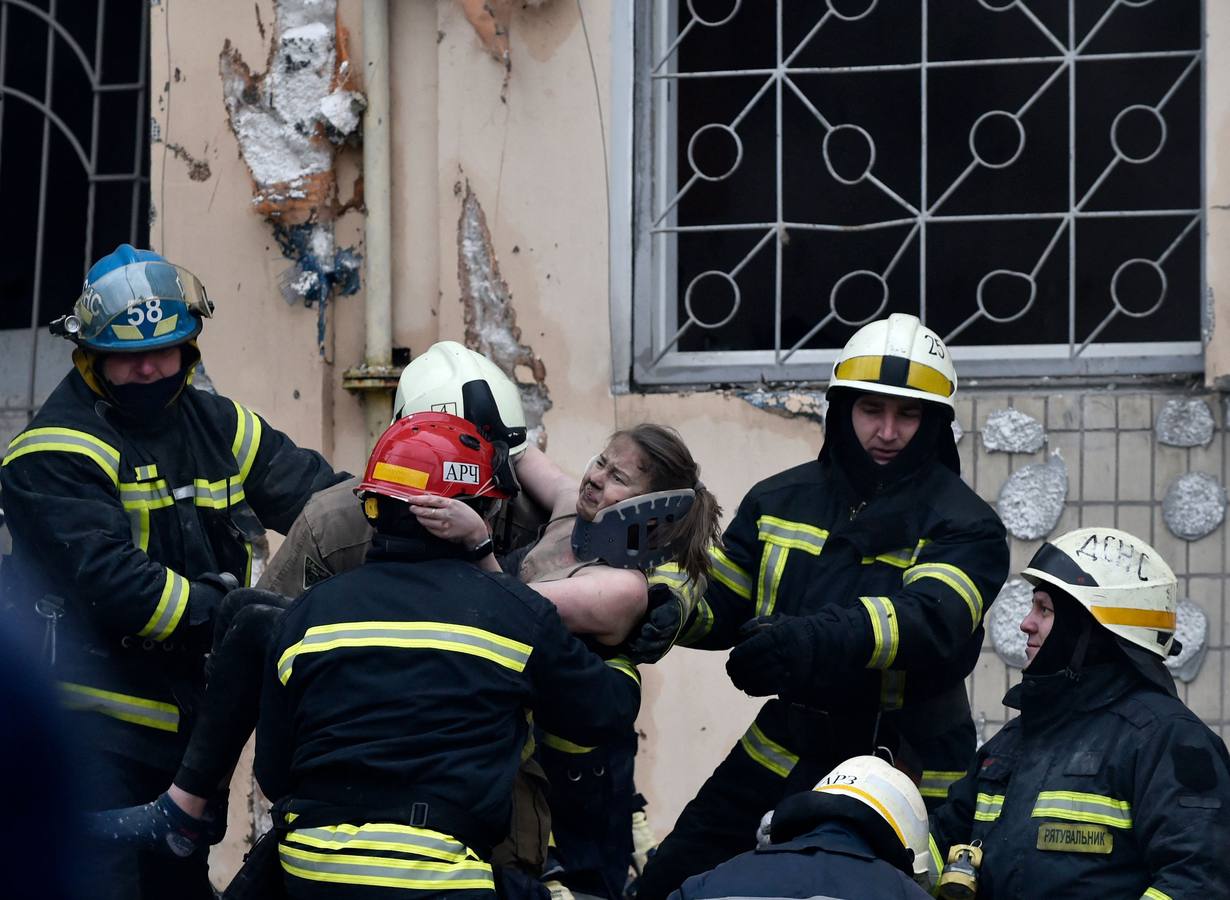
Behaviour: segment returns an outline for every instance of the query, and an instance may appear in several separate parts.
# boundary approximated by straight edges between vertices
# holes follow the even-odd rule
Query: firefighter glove
[[[748,636],[733,649],[727,663],[727,671],[734,685],[751,696],[789,695],[796,696],[805,695],[830,680],[844,662],[843,620],[838,610],[827,608],[812,616],[784,616],[752,619],[742,629]]]
[[[200,625],[210,621],[226,595],[239,586],[238,581],[231,573],[204,573],[191,582],[189,599],[188,622],[190,626]]]
[[[638,630],[627,639],[625,654],[634,664],[652,664],[660,660],[673,646],[682,628],[684,611],[680,598],[663,586],[652,586],[650,590],[650,611],[640,622]]]

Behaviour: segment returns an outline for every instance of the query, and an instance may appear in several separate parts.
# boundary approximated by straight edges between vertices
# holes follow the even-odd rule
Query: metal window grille
[[[956,347],[962,374],[1027,376],[1200,372],[1204,323],[1203,3],[1193,0],[641,0],[636,8],[635,47],[632,375],[637,384],[827,379],[837,350],[861,324],[896,311],[916,313]]]
[[[92,260],[125,241],[141,246],[148,242],[149,212],[148,4],[142,0],[0,0],[0,207],[3,211],[4,262],[0,273],[0,448],[24,426],[67,368],[71,344],[46,334],[46,322],[70,309]]]

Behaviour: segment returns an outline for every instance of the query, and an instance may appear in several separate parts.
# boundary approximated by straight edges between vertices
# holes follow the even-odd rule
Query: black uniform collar
[[[388,561],[417,562],[440,559],[455,559],[464,560],[466,550],[458,544],[429,537],[403,537],[375,532],[364,561]]]
[[[1031,675],[1026,671],[1021,683],[1012,687],[1005,695],[1003,701],[1006,706],[1020,710],[1023,726],[1042,726],[1078,713],[1104,708],[1128,692],[1143,685],[1140,676],[1127,664],[1114,661],[1087,667],[1077,675],[1066,669],[1046,675]]]

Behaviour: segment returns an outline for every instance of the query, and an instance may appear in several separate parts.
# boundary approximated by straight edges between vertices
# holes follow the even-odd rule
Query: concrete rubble
[[[1158,415],[1155,432],[1159,443],[1176,447],[1189,447],[1206,446],[1212,441],[1215,428],[1214,418],[1209,406],[1203,399],[1194,398],[1172,399],[1165,403]]]
[[[736,391],[736,396],[758,409],[788,418],[802,417],[815,422],[823,427],[828,405],[823,390],[778,390],[770,389],[762,385],[751,391]]]
[[[1221,525],[1224,519],[1227,502],[1226,491],[1217,479],[1207,473],[1193,472],[1178,477],[1169,487],[1163,500],[1163,518],[1169,530],[1177,537],[1192,541],[1208,536]]]
[[[993,411],[988,417],[982,431],[982,441],[985,448],[991,452],[1032,453],[1042,449],[1046,439],[1046,435],[1042,425],[1032,417],[1016,409],[1010,408]]]
[[[997,510],[1009,532],[1020,540],[1034,540],[1044,537],[1054,529],[1063,511],[1068,487],[1067,468],[1061,456],[1056,450],[1045,463],[1029,465],[1013,473],[1002,487],[997,503]]]

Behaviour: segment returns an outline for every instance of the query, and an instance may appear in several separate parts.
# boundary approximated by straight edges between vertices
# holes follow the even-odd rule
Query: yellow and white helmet
[[[849,797],[867,806],[887,824],[905,849],[913,852],[913,871],[916,882],[931,878],[927,811],[921,794],[910,778],[883,759],[868,755],[850,758],[840,764],[816,784],[812,791],[823,794]]]
[[[407,365],[400,376],[394,403],[394,421],[411,414],[421,412],[442,412],[462,417],[475,424],[486,439],[504,441],[513,457],[525,450],[527,432],[525,416],[517,386],[492,361],[455,341],[441,341],[434,344]]]
[[[957,386],[957,376],[948,349],[936,333],[922,324],[917,316],[895,313],[884,319],[872,322],[859,329],[849,340],[835,363],[828,389],[843,388],[921,399],[953,408]]]
[[[1119,638],[1165,659],[1171,651],[1177,619],[1177,581],[1173,572],[1155,549],[1135,536],[1117,529],[1093,527],[1074,530],[1042,545],[1021,575],[1036,588],[1057,587],[1085,607],[1096,621]]]

